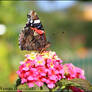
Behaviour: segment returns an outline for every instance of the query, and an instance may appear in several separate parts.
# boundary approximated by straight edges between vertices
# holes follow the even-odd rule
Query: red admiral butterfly
[[[46,47],[47,49],[50,45],[50,44],[46,39],[46,38],[45,34],[44,29],[40,21],[38,16],[37,15],[35,11],[30,11],[32,12],[29,12],[27,16],[28,20],[26,25],[21,32],[19,36],[19,45],[21,49],[21,50],[25,50],[29,51],[34,50],[41,52],[45,50],[46,50]]]

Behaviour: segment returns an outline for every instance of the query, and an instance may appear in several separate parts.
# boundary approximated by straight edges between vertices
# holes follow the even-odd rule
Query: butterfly
[[[25,50],[29,51],[34,50],[41,52],[46,50],[50,45],[50,42],[47,41],[46,38],[44,29],[42,23],[41,24],[40,20],[35,11],[31,11],[27,14],[27,18],[28,20],[25,26],[22,30],[19,35],[19,46],[21,50]]]

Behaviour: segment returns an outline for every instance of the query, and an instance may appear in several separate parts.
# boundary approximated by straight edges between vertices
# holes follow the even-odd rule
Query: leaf
[[[65,89],[65,86],[62,86],[61,89]]]
[[[76,83],[80,85],[80,87],[86,91],[92,91],[92,86],[89,81],[81,79],[73,79],[69,81],[73,82],[71,83]]]
[[[81,85],[75,82],[73,82],[71,81],[66,79],[62,79],[61,81],[60,79],[60,84],[61,82],[62,86],[67,86],[65,87],[70,86],[79,86]]]
[[[43,87],[41,85],[40,90],[43,90]]]
[[[16,87],[15,85],[16,89],[20,84],[21,86],[21,79],[19,77],[16,81]]]
[[[64,89],[69,90],[70,85],[71,86],[75,86],[79,87],[80,85],[74,82],[70,82],[72,81],[65,79],[63,79],[61,80],[56,83],[56,88],[55,86],[54,90],[59,91],[61,90],[63,92],[63,90],[66,90]]]
[[[60,88],[61,90],[64,85],[64,88],[62,89],[66,89],[70,87],[70,86],[74,86],[82,89],[88,92],[92,92],[92,86],[89,82],[89,81],[81,79],[76,79],[78,78],[70,80],[64,79],[60,80],[57,84],[57,86],[61,87]]]

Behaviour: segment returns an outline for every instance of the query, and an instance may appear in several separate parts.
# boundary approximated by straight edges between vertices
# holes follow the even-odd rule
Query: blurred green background
[[[15,81],[17,77],[16,72],[18,70],[19,64],[20,61],[24,60],[24,56],[25,52],[21,51],[19,48],[18,44],[18,40],[19,34],[21,30],[25,25],[27,21],[27,13],[31,10],[35,10],[39,16],[42,23],[46,32],[47,39],[51,42],[51,46],[50,49],[56,52],[59,57],[65,62],[63,63],[69,62],[73,63],[75,65],[84,69],[85,71],[85,75],[88,81],[89,80],[92,84],[92,71],[91,73],[92,65],[92,2],[87,2],[73,1],[67,2],[69,1],[56,1],[58,2],[52,1],[6,1],[0,1],[0,87],[14,87]]]

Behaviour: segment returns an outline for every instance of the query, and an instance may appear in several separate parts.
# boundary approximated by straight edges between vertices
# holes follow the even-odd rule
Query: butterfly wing
[[[22,51],[23,50],[28,50],[29,51],[33,50],[42,51],[46,49],[44,48],[48,48],[50,43],[46,40],[45,33],[42,25],[40,21],[38,16],[37,15],[35,11],[31,11],[27,16],[28,16],[28,21],[26,25],[22,31],[21,32],[19,36],[19,45]]]

